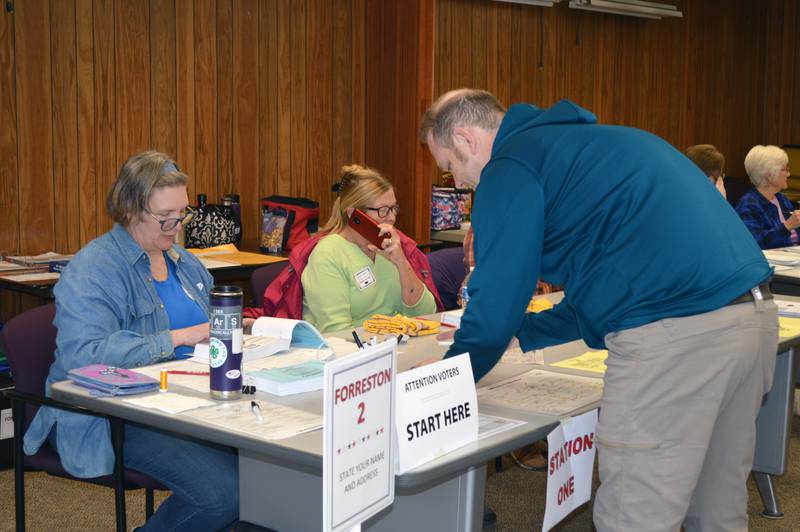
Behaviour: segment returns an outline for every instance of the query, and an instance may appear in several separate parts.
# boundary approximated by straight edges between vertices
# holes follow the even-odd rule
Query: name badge
[[[363,290],[375,283],[376,281],[375,277],[369,265],[361,270],[357,271],[354,275],[354,279],[359,290]]]

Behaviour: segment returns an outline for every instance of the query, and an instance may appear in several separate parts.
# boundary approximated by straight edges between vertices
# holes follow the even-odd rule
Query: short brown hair
[[[722,153],[714,146],[710,144],[699,144],[689,147],[686,151],[686,155],[693,162],[709,177],[720,177],[724,171],[725,159]]]
[[[126,227],[136,217],[147,211],[152,190],[164,187],[187,185],[188,177],[178,169],[176,163],[165,154],[153,150],[141,152],[132,156],[124,163],[107,197],[106,206],[109,216],[116,222]]]
[[[494,129],[498,128],[506,109],[492,93],[484,90],[464,88],[450,91],[439,97],[423,116],[419,132],[419,136],[422,142],[426,143],[429,133],[437,144],[449,148],[453,148],[452,137],[454,129],[461,126],[474,125],[489,129]]]

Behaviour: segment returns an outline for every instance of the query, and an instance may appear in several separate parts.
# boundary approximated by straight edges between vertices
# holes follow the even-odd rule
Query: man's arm
[[[521,327],[517,335],[523,352],[529,351],[576,340],[581,337],[577,324],[577,318],[565,298],[552,309],[543,312],[526,314]]]
[[[543,192],[539,177],[518,163],[505,159],[493,161],[485,168],[475,198],[472,223],[475,234],[475,250],[476,266],[468,283],[469,302],[453,344],[445,356],[453,356],[466,352],[470,353],[474,376],[476,381],[491,370],[500,358],[523,321],[525,310],[534,290],[539,273],[544,225]]]

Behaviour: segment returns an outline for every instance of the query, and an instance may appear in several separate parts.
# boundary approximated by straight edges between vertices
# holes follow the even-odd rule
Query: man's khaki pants
[[[755,444],[755,421],[764,394],[771,388],[778,339],[777,310],[773,300],[728,305],[715,311],[689,317],[668,319],[607,335],[608,358],[603,397],[597,431],[601,485],[594,504],[594,521],[598,531],[678,531],[683,523],[686,531],[747,531],[747,478],[751,470]]]

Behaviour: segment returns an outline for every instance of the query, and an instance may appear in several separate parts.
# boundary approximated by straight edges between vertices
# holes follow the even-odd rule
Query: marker
[[[364,349],[364,346],[356,331],[354,330],[353,329],[352,334],[354,340],[359,349]]]
[[[261,413],[259,404],[255,401],[251,401],[251,410],[255,416],[258,422],[263,422],[263,418]]]
[[[159,392],[164,393],[168,391],[168,386],[167,382],[168,380],[168,371],[164,369],[160,369],[160,383]]]

